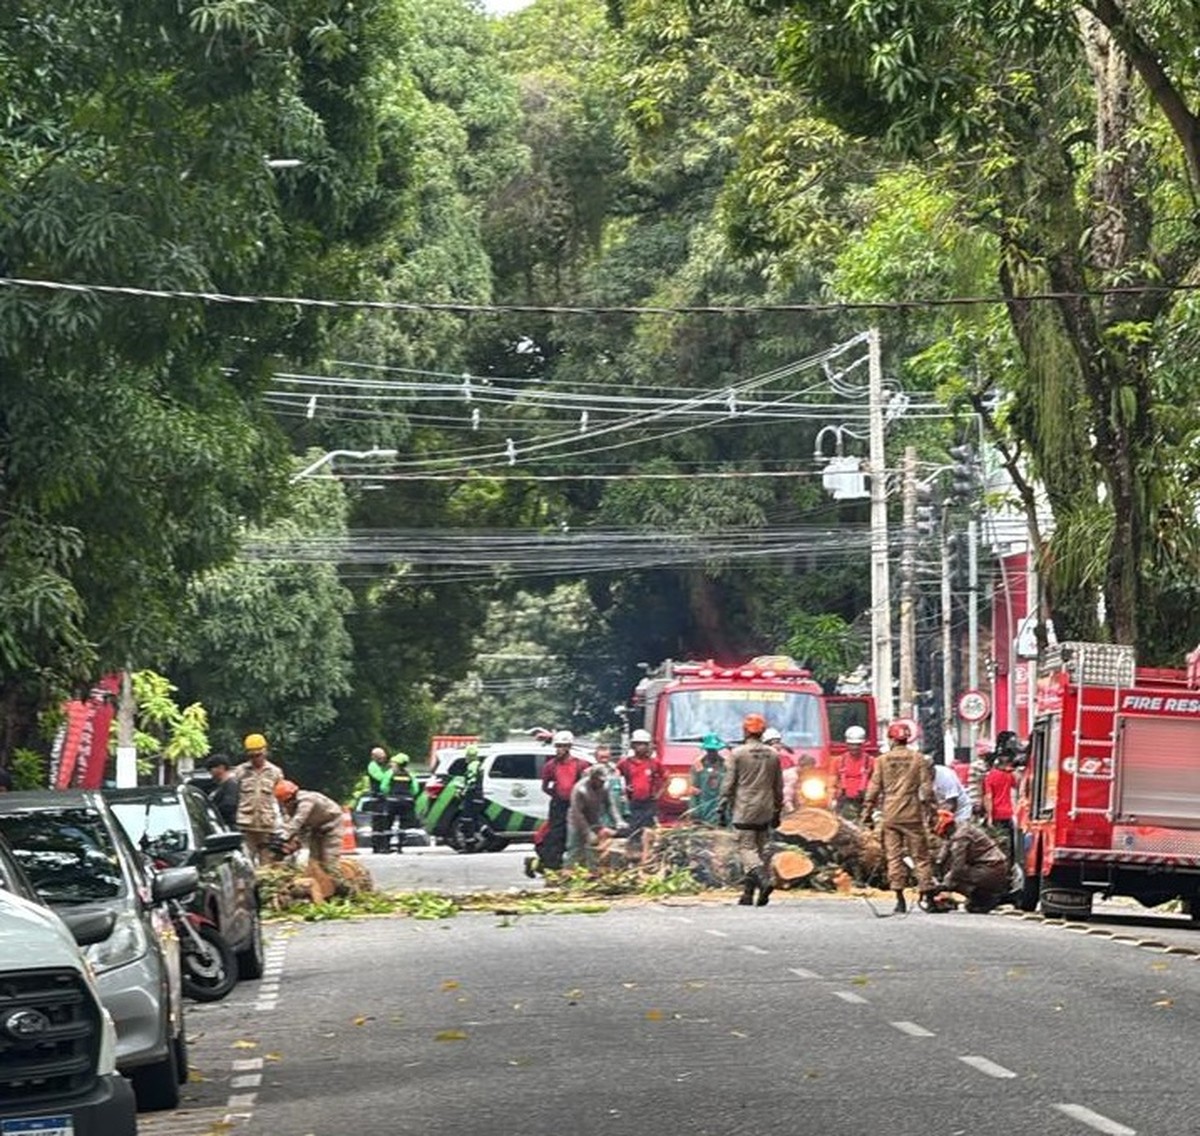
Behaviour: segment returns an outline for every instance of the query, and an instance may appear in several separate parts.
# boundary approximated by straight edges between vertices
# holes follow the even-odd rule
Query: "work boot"
[[[893,911],[894,914],[905,914],[907,911],[907,906],[904,889],[895,889],[896,902]]]
[[[743,892],[738,902],[739,905],[753,906],[756,888],[758,887],[758,877],[756,871],[752,870],[746,874],[743,883]]]
[[[536,878],[536,874],[537,856],[525,856],[523,864],[524,874],[531,879]]]
[[[756,903],[757,906],[765,906],[769,901],[769,897],[775,886],[769,873],[764,872],[761,878],[758,897]]]

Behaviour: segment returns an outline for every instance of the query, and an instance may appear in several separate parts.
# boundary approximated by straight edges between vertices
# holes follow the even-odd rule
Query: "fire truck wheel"
[[[1092,893],[1081,890],[1051,885],[1043,888],[1040,900],[1040,909],[1043,915],[1050,918],[1085,920],[1091,917]]]
[[[1034,912],[1037,908],[1040,897],[1041,883],[1041,878],[1039,874],[1032,874],[1024,877],[1023,883],[1017,895],[1017,905],[1020,910],[1026,912]]]

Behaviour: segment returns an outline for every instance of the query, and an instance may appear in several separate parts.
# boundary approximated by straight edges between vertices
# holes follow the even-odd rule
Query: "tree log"
[[[801,851],[789,849],[777,852],[771,859],[771,865],[779,883],[783,885],[794,884],[804,880],[812,874],[814,870],[813,861]]]
[[[782,840],[801,848],[818,869],[821,883],[833,883],[835,873],[826,868],[842,868],[859,884],[869,883],[881,872],[883,864],[882,850],[876,835],[828,810],[812,807],[801,807],[784,817],[776,832]]]

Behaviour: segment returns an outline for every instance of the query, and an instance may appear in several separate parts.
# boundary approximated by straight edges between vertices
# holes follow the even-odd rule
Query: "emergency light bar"
[[[797,666],[793,660],[780,657],[766,657],[752,660],[747,664],[725,668],[711,660],[704,663],[674,663],[671,668],[671,677],[686,679],[739,679],[764,681],[777,680],[793,681],[812,680],[812,674],[808,669]]]
[[[1088,642],[1064,642],[1051,647],[1046,654],[1041,673],[1064,669],[1074,683],[1081,684],[1120,686],[1133,686],[1136,678],[1136,651],[1129,645]]]

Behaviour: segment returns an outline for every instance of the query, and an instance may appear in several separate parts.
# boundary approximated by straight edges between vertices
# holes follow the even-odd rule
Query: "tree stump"
[[[771,859],[771,866],[774,872],[778,886],[785,888],[796,886],[810,877],[815,869],[811,859],[801,851],[794,849],[785,849],[777,852]]]
[[[777,836],[785,842],[800,847],[813,862],[822,883],[828,883],[827,891],[836,889],[835,872],[823,869],[843,869],[859,884],[866,884],[879,875],[883,867],[882,847],[875,835],[827,809],[806,806],[797,809],[783,818],[777,829]]]

